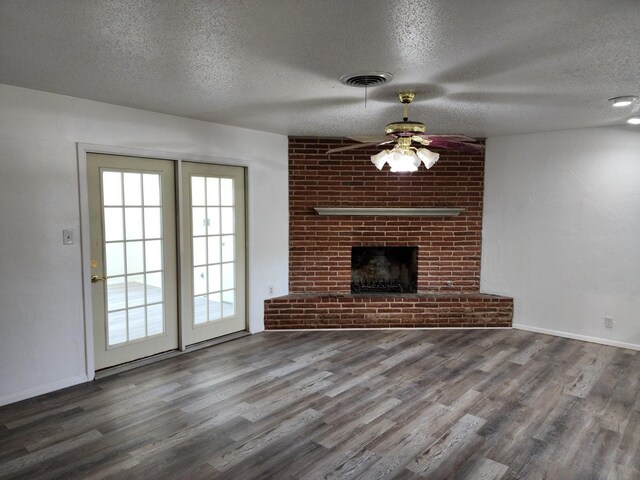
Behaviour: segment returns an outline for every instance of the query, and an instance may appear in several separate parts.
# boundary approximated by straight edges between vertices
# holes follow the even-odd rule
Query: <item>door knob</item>
[[[93,275],[91,277],[91,283],[95,283],[106,280],[109,277],[105,276]]]

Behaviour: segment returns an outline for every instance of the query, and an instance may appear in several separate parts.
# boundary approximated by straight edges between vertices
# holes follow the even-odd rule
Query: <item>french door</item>
[[[183,346],[245,329],[244,188],[244,169],[239,167],[223,167],[206,164],[183,164],[184,192],[183,213],[176,209],[175,161],[97,154],[87,154],[91,253],[93,332],[96,370],[179,348],[179,328],[183,335]],[[182,241],[182,269],[178,270],[177,220],[184,217],[184,235]]]
[[[183,300],[183,318],[190,320],[185,324],[184,337],[187,344],[191,344],[245,329],[245,217],[244,168],[194,163],[183,163],[183,205],[189,205],[190,212],[185,214],[183,246],[185,245],[182,272]]]
[[[178,348],[177,275],[175,221],[174,162],[139,158],[88,154],[87,159],[90,222],[94,348],[96,370]]]

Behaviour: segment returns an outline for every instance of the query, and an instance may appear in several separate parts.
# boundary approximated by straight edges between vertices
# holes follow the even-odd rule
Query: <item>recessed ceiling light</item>
[[[633,116],[628,119],[627,122],[628,123],[632,125],[640,125],[640,116]]]
[[[609,103],[610,102],[612,107],[624,107],[628,106],[632,104],[638,100],[638,96],[618,96],[620,97],[616,97],[609,99]]]

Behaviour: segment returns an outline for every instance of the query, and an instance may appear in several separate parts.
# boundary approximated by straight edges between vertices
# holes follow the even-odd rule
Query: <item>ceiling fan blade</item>
[[[370,146],[374,146],[378,144],[378,142],[372,142],[368,143],[362,143],[345,146],[332,149],[326,151],[326,154],[328,154],[340,152],[354,149],[366,147]]]
[[[447,149],[464,152],[472,152],[470,153],[480,152],[484,149],[484,145],[480,144],[476,144],[458,141],[452,141],[442,139],[442,140],[431,140],[428,146],[438,148]]]
[[[412,137],[412,141],[419,143],[426,146],[430,145],[431,141],[427,139],[422,137],[423,136],[417,136],[417,135]]]
[[[383,145],[388,143],[392,143],[396,140],[394,139],[383,142],[374,142],[355,144],[328,150],[326,153],[327,154],[335,153],[359,148],[368,147],[379,145]]]
[[[449,135],[444,135],[420,134],[419,136],[427,140],[435,141],[438,140],[454,141],[459,142],[475,142],[476,139],[463,135],[459,134]]]
[[[365,143],[376,142],[384,142],[388,140],[388,138],[389,137],[377,135],[379,136],[358,136],[348,137],[357,142]]]
[[[471,142],[475,142],[475,139],[464,135],[429,135],[422,134],[412,137],[412,140],[423,145],[446,149],[456,150],[466,152],[478,152],[484,150],[484,144],[470,143]]]

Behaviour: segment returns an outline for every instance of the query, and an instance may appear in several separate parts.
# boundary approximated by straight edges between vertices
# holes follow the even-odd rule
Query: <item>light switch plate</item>
[[[74,234],[73,230],[69,229],[65,229],[64,231],[63,229],[63,245],[73,245],[74,243]]]

